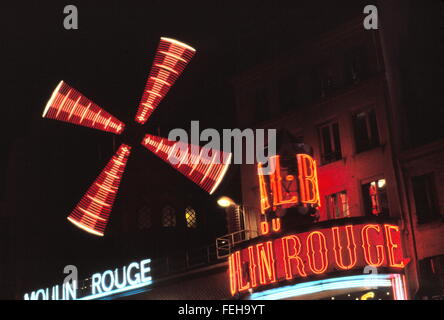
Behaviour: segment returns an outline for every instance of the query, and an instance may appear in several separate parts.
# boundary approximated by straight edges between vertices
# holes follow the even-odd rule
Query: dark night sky
[[[2,120],[1,133],[4,142],[1,167],[0,180],[9,182],[0,184],[0,198],[7,199],[7,211],[16,217],[21,230],[13,230],[17,260],[16,265],[27,264],[29,269],[25,275],[22,267],[15,268],[24,288],[48,286],[58,282],[56,278],[65,264],[75,264],[84,271],[81,276],[89,274],[90,270],[99,271],[108,265],[123,264],[128,257],[116,249],[121,245],[112,234],[112,221],[110,225],[110,235],[100,241],[74,228],[64,219],[113,153],[113,138],[110,134],[41,118],[42,111],[53,89],[62,79],[127,124],[134,125],[133,119],[160,36],[176,38],[197,48],[196,56],[148,122],[142,131],[166,136],[169,129],[177,127],[189,128],[190,120],[200,120],[201,128],[235,128],[234,101],[230,78],[249,64],[238,59],[244,49],[252,52],[251,61],[258,61],[263,56],[277,53],[261,52],[261,44],[278,36],[288,36],[301,40],[311,32],[319,32],[327,28],[331,20],[342,20],[341,16],[330,16],[329,11],[339,3],[348,4],[341,13],[345,16],[361,14],[362,8],[358,1],[335,1],[335,5],[302,0],[297,7],[276,6],[264,1],[245,2],[211,1],[100,1],[27,1],[1,4],[2,82]],[[200,190],[141,147],[133,153],[127,168],[127,176],[122,183],[120,198],[155,188],[167,188],[173,193],[190,192],[201,198],[203,194]],[[63,28],[63,7],[68,4],[77,5],[79,12],[79,29],[68,31]],[[221,186],[219,194],[230,192],[237,197],[238,179],[234,168]],[[284,17],[274,34],[265,30],[274,17]],[[118,200],[113,214],[117,220],[125,203]],[[241,41],[244,30],[255,39]],[[152,172],[163,176],[163,181],[153,181]],[[281,43],[283,49],[292,44]],[[216,196],[206,200],[214,203]]]

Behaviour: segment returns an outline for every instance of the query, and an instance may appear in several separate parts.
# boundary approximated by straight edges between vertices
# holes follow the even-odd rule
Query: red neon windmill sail
[[[80,228],[95,235],[103,236],[115,198],[119,188],[120,183],[130,152],[131,147],[127,145],[122,144],[95,181],[93,183],[69,216],[68,220]]]
[[[185,176],[210,194],[214,192],[222,180],[230,164],[232,155],[231,153],[227,153],[219,150],[186,144],[182,142],[178,142],[147,134],[142,142],[144,146]]]
[[[141,124],[144,124],[178,78],[194,55],[195,53],[195,49],[183,43],[173,39],[161,37],[146,85],[136,115],[135,120]]]
[[[231,153],[225,153],[221,151],[168,140],[147,134],[141,144],[154,153],[203,189],[212,194],[221,182],[231,162]],[[109,162],[68,217],[69,221],[86,231],[96,235],[103,236],[131,149],[128,145],[122,144]],[[177,40],[162,37],[160,41],[141,101],[134,121],[144,124],[178,78],[195,53],[195,49]],[[49,118],[113,133],[120,134],[126,125],[64,82],[62,80],[54,91],[43,112],[42,117]],[[172,161],[170,155],[173,155],[178,161]],[[179,153],[181,158],[176,158]]]
[[[124,123],[119,120],[94,103],[63,81],[61,81],[56,88],[46,106],[42,115],[43,118],[49,118],[78,125],[92,128],[117,134],[121,133],[125,127]]]

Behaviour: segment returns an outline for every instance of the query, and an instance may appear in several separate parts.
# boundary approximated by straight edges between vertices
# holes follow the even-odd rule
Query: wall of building
[[[204,268],[200,268],[193,271],[181,274],[175,277],[168,278],[158,282],[154,279],[152,288],[147,292],[127,297],[124,299],[143,300],[223,300],[231,298],[228,277],[228,267],[226,261],[219,264]]]
[[[412,193],[411,177],[433,172],[436,182],[440,213],[443,207],[443,188],[438,184],[443,174],[443,160],[442,142],[412,150],[407,149],[409,137],[416,133],[406,122],[404,111],[405,88],[400,80],[402,74],[399,70],[399,59],[403,52],[401,46],[406,37],[402,33],[402,22],[412,21],[412,13],[409,6],[398,8],[394,6],[384,5],[384,31],[364,31],[360,18],[343,24],[330,32],[303,44],[268,63],[259,64],[237,76],[234,80],[239,123],[241,127],[286,129],[296,137],[303,137],[303,142],[313,148],[313,155],[319,166],[318,173],[321,202],[325,202],[326,196],[343,190],[347,191],[351,216],[360,216],[372,214],[365,210],[361,185],[374,180],[385,178],[390,216],[400,219],[405,255],[412,259],[406,270],[409,291],[413,294],[420,289],[418,262],[422,259],[444,254],[444,242],[441,235],[444,227],[441,218],[426,224],[418,225],[415,210],[414,197]],[[356,130],[353,126],[353,114],[369,108],[375,109],[380,144],[364,152],[356,152]],[[321,155],[321,144],[318,127],[333,120],[338,121],[342,158],[323,166]],[[257,209],[250,212],[256,217],[250,220],[257,223],[259,214],[259,191],[256,165],[241,165],[241,174],[244,205]],[[347,83],[343,69],[349,50],[357,46],[364,49],[366,59],[365,70],[357,82]],[[326,66],[334,84],[333,88],[321,96],[313,96],[313,72],[317,67]],[[287,79],[293,82],[295,100],[292,107],[284,109],[282,103],[281,83]],[[265,92],[266,102],[259,107],[256,93],[261,90]],[[320,221],[329,219],[324,204],[320,209]],[[401,13],[393,24],[389,20],[397,12]]]

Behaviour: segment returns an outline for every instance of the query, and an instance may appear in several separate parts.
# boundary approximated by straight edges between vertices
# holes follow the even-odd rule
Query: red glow
[[[397,268],[404,268],[404,263],[402,255],[402,249],[399,245],[400,241],[400,231],[398,226],[392,225],[388,225],[384,225],[385,229],[386,241],[388,245],[388,249],[387,252],[389,260],[389,266]]]
[[[301,252],[301,242],[299,238],[295,235],[290,235],[292,236],[287,236],[282,238],[282,243],[284,266],[287,281],[293,278],[294,273],[293,269],[294,263],[296,264],[295,268],[298,272],[299,276],[305,277],[308,275],[305,273],[304,264],[302,258],[299,256]],[[290,247],[289,242],[293,243]],[[290,253],[290,248],[292,249],[292,253]]]
[[[266,210],[270,208],[270,204],[268,198],[268,193],[266,189],[266,185],[265,181],[264,176],[262,173],[262,165],[260,162],[258,165],[259,189],[260,189],[260,203],[261,213],[264,214]]]
[[[257,264],[255,262],[255,257],[254,248],[255,247],[251,246],[247,248],[248,250],[250,264],[249,262],[251,287],[254,288],[257,286],[257,282],[256,275]]]
[[[320,207],[321,206],[319,193],[317,172],[316,161],[311,157],[305,154],[298,154],[297,157],[298,166],[301,197],[301,202],[306,203],[315,204]]]
[[[235,295],[238,289],[237,286],[237,281],[236,277],[237,277],[236,271],[237,269],[235,263],[235,257],[234,255],[230,255],[228,259],[229,267],[229,271],[230,287],[230,291],[232,295]]]
[[[273,232],[279,232],[281,229],[281,219],[279,218],[276,218],[272,219],[272,228]]]
[[[277,282],[276,281],[275,264],[273,252],[272,242],[270,241],[265,243],[261,243],[256,245],[257,254],[257,258],[259,266],[259,282],[264,285],[265,284]]]
[[[226,153],[222,151],[197,146],[187,145],[186,144],[147,134],[143,140],[142,145],[155,154],[189,179],[211,194],[214,192],[223,178],[231,161],[231,153]],[[170,162],[170,156],[175,154],[182,147],[183,153],[178,156],[177,163]]]
[[[195,53],[195,49],[187,45],[176,40],[162,37],[159,43],[151,70],[136,114],[135,121],[141,124],[144,124],[162,100],[183,71]]]
[[[346,231],[346,235],[347,241],[346,249],[349,263],[345,266],[343,252],[343,247],[341,243],[340,236],[339,227],[334,227],[332,228],[334,244],[334,249],[335,259],[336,263],[341,269],[346,270],[353,268],[356,264],[357,260],[356,253],[356,245],[354,237],[353,228],[352,224],[345,227]]]
[[[64,82],[62,80],[54,91],[44,110],[42,117],[45,118],[49,118],[65,122],[92,128],[117,134],[121,133],[125,127],[124,123],[119,120],[110,114]]]
[[[233,284],[234,288],[241,284],[242,290],[235,291],[245,291],[251,288],[267,285],[277,282],[291,280],[297,278],[302,278],[312,275],[319,275],[338,271],[338,269],[347,270],[361,269],[367,265],[387,267],[405,268],[398,226],[377,224],[359,224],[327,228],[296,234],[287,235],[283,237],[257,244],[237,251],[231,255],[229,267],[231,280],[237,274],[237,284]],[[383,258],[385,250],[392,250],[393,260]],[[255,248],[257,254],[253,253]]]
[[[268,160],[272,162],[275,169],[273,173],[270,177],[270,183],[272,187],[273,197],[273,207],[295,204],[298,202],[298,198],[296,192],[286,192],[284,197],[282,189],[282,179],[281,175],[280,156],[273,156]],[[292,181],[294,180],[288,179],[286,181]]]
[[[248,290],[250,287],[250,282],[246,282],[244,281],[246,274],[247,276],[248,271],[248,269],[246,273],[245,264],[242,262],[245,260],[241,259],[241,254],[245,253],[239,251],[234,254],[235,259],[235,263],[237,270],[237,278],[239,290],[240,292]]]
[[[68,220],[86,231],[96,235],[103,236],[105,228],[107,224],[110,212],[112,208],[126,164],[131,149],[128,145],[122,144],[95,181],[93,183],[69,216]]]
[[[362,230],[362,246],[364,250],[364,255],[366,263],[370,266],[377,267],[381,266],[384,262],[384,246],[381,244],[374,245],[370,239],[369,230],[373,230],[380,236],[381,229],[380,225],[370,224],[365,226]],[[375,262],[372,253],[372,247],[376,247],[376,255],[377,257]]]
[[[325,272],[328,266],[327,250],[326,239],[325,235],[321,232],[315,231],[309,234],[307,238],[308,258],[310,269],[316,274],[321,274]],[[315,247],[314,237],[316,236],[318,244]],[[317,266],[320,264],[316,262],[319,261],[321,266]]]
[[[263,235],[267,235],[270,231],[269,223],[266,221],[264,221],[260,223],[260,228],[262,236]]]
[[[281,168],[279,156],[275,156],[269,157],[270,166],[274,169],[272,174],[268,175],[263,174],[262,164],[258,163],[258,171],[260,198],[260,203],[261,213],[265,214],[267,210],[271,208],[269,198],[271,195],[273,202],[273,211],[278,207],[288,208],[297,205],[312,205],[320,207],[320,201],[317,172],[316,167],[316,161],[308,155],[304,154],[297,154],[296,157],[298,169],[298,179]]]

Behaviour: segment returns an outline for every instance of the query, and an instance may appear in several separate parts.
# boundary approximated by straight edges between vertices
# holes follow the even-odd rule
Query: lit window
[[[364,201],[365,215],[384,216],[388,216],[389,212],[388,201],[386,187],[386,179],[379,179],[362,185],[363,199]]]
[[[327,164],[341,159],[342,157],[340,140],[339,131],[339,127],[337,122],[333,122],[322,126],[318,128],[319,136],[320,140],[321,158],[321,164]]]
[[[165,227],[175,227],[176,225],[176,217],[174,208],[170,207],[172,206],[166,205],[162,210],[162,226]]]
[[[353,116],[354,131],[355,135],[356,152],[359,153],[373,148],[379,145],[379,138],[375,110],[370,110],[358,113]]]
[[[187,207],[185,210],[185,214],[186,224],[188,228],[197,228],[197,217],[196,213],[194,209],[190,207]]]
[[[346,217],[350,216],[348,200],[348,197],[346,191],[343,191],[329,195],[326,197],[327,211],[327,215],[328,219],[337,219]]]

